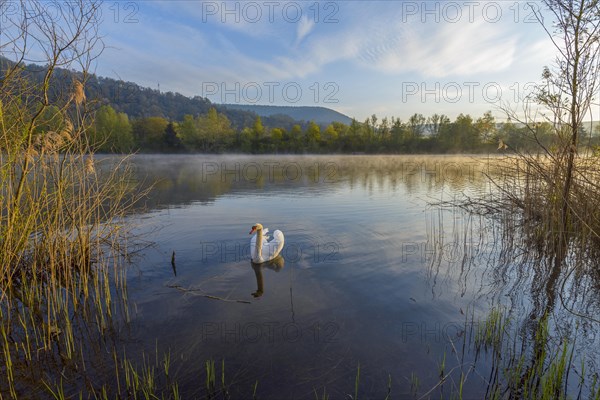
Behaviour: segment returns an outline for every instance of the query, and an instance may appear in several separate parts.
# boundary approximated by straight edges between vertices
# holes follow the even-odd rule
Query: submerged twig
[[[167,285],[167,287],[176,289],[186,293],[190,292],[193,293],[197,293],[197,295],[211,299],[224,301],[227,302],[234,302],[238,303],[251,304],[251,302],[250,301],[234,299],[228,299],[204,293],[199,289],[187,289],[182,287],[178,285]]]

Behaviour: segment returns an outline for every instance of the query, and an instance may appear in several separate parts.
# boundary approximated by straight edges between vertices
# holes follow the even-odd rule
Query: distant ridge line
[[[264,105],[242,104],[220,104],[220,106],[229,109],[253,112],[262,117],[268,117],[276,115],[286,115],[298,121],[313,121],[318,124],[329,124],[333,122],[340,122],[350,126],[353,119],[333,109],[321,106],[296,106]]]

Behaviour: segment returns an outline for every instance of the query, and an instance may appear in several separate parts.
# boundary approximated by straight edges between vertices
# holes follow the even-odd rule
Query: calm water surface
[[[204,361],[225,361],[226,379],[235,398],[250,398],[256,380],[259,398],[312,398],[325,387],[334,399],[353,393],[357,367],[360,363],[360,392],[363,398],[385,398],[391,375],[393,395],[401,397],[411,394],[411,377],[418,377],[420,395],[438,382],[440,363],[452,366],[451,343],[461,341],[466,316],[483,317],[492,304],[504,300],[503,290],[490,282],[497,279],[484,262],[496,250],[481,238],[493,235],[482,221],[451,209],[441,210],[428,204],[490,189],[474,158],[343,156],[337,157],[161,156],[139,156],[134,159],[137,176],[157,183],[146,201],[147,211],[134,217],[144,240],[155,244],[136,256],[127,281],[132,314],[125,351],[130,355],[170,352],[184,398],[204,397]],[[256,222],[285,234],[285,247],[279,260],[256,267],[249,262],[249,228]],[[473,386],[467,394],[475,399],[483,395],[485,388]],[[465,270],[465,257],[470,258],[469,270]]]

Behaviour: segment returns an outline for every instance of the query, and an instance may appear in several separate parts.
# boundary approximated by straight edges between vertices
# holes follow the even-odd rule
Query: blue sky
[[[414,113],[444,113],[452,119],[461,112],[477,117],[490,109],[500,120],[499,102],[513,102],[526,92],[528,84],[539,81],[543,66],[552,64],[556,52],[543,29],[534,18],[530,6],[541,7],[541,2],[490,1],[207,1],[126,1],[105,3],[101,30],[107,47],[98,62],[96,74],[122,79],[165,91],[179,92],[188,96],[200,95],[214,102],[284,105],[316,105],[332,108],[362,121],[374,113],[380,118],[394,116],[405,120]]]

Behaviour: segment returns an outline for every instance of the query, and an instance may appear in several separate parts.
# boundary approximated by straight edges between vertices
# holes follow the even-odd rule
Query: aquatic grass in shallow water
[[[56,382],[63,382],[54,391],[54,396],[70,396],[69,392],[88,385],[93,388],[92,371],[111,352],[112,336],[121,312],[127,309],[123,267],[132,238],[125,222],[127,214],[138,197],[130,179],[131,171],[127,158],[100,161],[95,156],[88,134],[93,122],[93,107],[87,102],[83,91],[88,75],[81,73],[70,89],[65,84],[63,92],[51,93],[50,82],[61,53],[86,54],[86,50],[70,48],[91,45],[98,3],[86,1],[72,4],[71,15],[61,14],[50,19],[39,2],[31,2],[31,7],[40,11],[29,22],[34,25],[46,17],[44,29],[57,29],[58,19],[64,22],[54,39],[60,41],[66,32],[83,35],[81,41],[73,41],[63,48],[56,43],[44,44],[57,57],[47,67],[43,84],[17,66],[6,70],[0,83],[0,339],[3,348],[0,357],[0,397],[34,396]]]
[[[597,374],[586,374],[583,361],[580,368],[574,368],[572,361],[575,345],[566,338],[556,344],[550,336],[549,325],[549,316],[546,315],[534,322],[533,341],[521,335],[518,328],[502,308],[494,308],[483,321],[474,324],[473,320],[465,322],[465,332],[471,332],[463,335],[464,352],[458,353],[454,344],[450,341],[454,356],[451,363],[443,361],[441,365],[448,364],[448,370],[436,385],[420,393],[412,392],[415,398],[444,397],[469,398],[469,386],[485,388],[485,399],[515,398],[524,399],[568,399],[568,390],[577,394],[577,398],[596,399],[599,395],[596,387]],[[410,381],[414,382],[417,378],[413,376]],[[469,329],[468,325],[473,325],[475,329]]]

